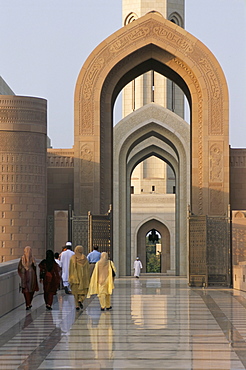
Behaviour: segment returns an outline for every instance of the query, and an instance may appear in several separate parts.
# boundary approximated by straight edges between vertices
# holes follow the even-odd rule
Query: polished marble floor
[[[58,291],[52,311],[46,311],[42,295],[38,295],[34,298],[32,311],[25,311],[24,305],[14,310],[0,319],[0,369],[21,369],[25,370],[46,369],[150,369],[209,370],[246,369],[246,293],[230,289],[199,289],[189,288],[185,278],[155,277],[141,276],[139,280],[132,277],[116,279],[112,300],[113,310],[101,312],[97,296],[87,300],[83,311],[75,311],[73,297]]]

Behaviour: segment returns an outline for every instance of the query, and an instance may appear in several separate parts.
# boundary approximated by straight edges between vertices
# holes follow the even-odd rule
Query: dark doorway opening
[[[161,234],[155,229],[151,229],[146,235],[146,272],[149,273],[161,273],[161,267],[162,263],[161,258]]]

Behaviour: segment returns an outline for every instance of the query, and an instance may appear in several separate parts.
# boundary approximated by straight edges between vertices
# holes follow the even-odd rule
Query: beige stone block
[[[35,218],[31,218],[33,219],[27,220],[29,221],[29,225],[33,227],[35,226],[39,226],[39,224],[40,220]]]
[[[20,202],[21,197],[19,196],[7,196],[3,197],[5,198],[5,203],[8,204],[19,204]]]
[[[0,203],[0,212],[11,211],[11,204],[4,204]]]
[[[3,227],[9,226],[11,224],[11,220],[9,219],[4,218],[0,218],[0,226]]]
[[[26,226],[27,224],[28,219],[27,221],[27,219],[19,218],[15,219],[13,219],[12,222],[13,222],[13,226]]]
[[[13,256],[11,254],[11,249],[5,248],[1,248],[0,251],[0,255],[6,257],[7,257],[11,256],[12,258],[10,259],[13,259]]]
[[[18,241],[14,240],[6,240],[5,245],[6,248],[9,248],[18,249],[18,245],[19,245]]]
[[[26,240],[27,240],[27,235],[25,234],[18,233],[20,234],[15,233],[14,235],[13,233],[13,240],[17,241]]]
[[[18,212],[22,211],[26,211],[27,207],[25,204],[13,204],[13,211]]]
[[[24,195],[26,196],[22,196],[21,199],[21,203],[23,204],[30,205],[35,204],[36,200],[35,199],[31,194],[30,196]]]
[[[32,212],[22,212],[22,217],[25,219],[32,219],[34,217],[34,213]]]
[[[22,233],[26,234],[30,234],[36,231],[33,230],[33,227],[29,226],[30,227],[22,227],[21,229]]]
[[[31,240],[33,242],[35,241],[40,242],[38,239],[38,235],[34,233],[31,233],[26,235],[26,239],[30,244]],[[23,238],[22,240],[24,240]]]
[[[8,234],[12,234],[19,233],[19,227],[15,226],[9,226],[9,225],[5,227],[5,233]]]
[[[39,209],[39,205],[37,204],[31,204],[29,205],[28,206],[28,212],[37,212]]]

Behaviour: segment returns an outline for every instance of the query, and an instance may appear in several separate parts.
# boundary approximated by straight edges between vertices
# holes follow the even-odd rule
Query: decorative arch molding
[[[164,222],[154,217],[154,218],[147,220],[138,228],[136,238],[136,245],[138,246],[138,250],[136,252],[136,256],[138,255],[143,264],[143,268],[142,272],[146,273],[146,250],[145,237],[148,231],[154,228],[161,234],[162,244],[161,253],[162,251],[161,268],[161,272],[166,273],[170,268],[171,263],[170,262],[171,257],[170,254],[170,243],[171,245],[170,231],[167,226]]]
[[[170,14],[168,18],[170,21],[183,28],[184,27],[184,23],[183,19],[179,13],[178,12],[174,12]]]
[[[176,186],[177,190],[176,203],[176,231],[175,242],[176,258],[173,263],[177,274],[185,275],[187,271],[187,242],[188,238],[187,233],[187,207],[190,201],[189,174],[190,165],[189,160],[189,125],[182,119],[167,109],[153,103],[142,107],[119,122],[114,128],[114,169],[113,173],[114,195],[113,199],[114,205],[113,217],[114,231],[114,261],[121,276],[126,275],[131,273],[127,270],[132,264],[133,254],[131,250],[131,238],[129,231],[131,227],[130,194],[130,176],[133,169],[140,161],[151,155],[155,155],[169,163],[176,173]]]
[[[148,217],[141,221],[136,229],[136,232],[135,237],[137,237],[137,235],[140,229],[143,225],[148,223],[153,220],[154,220],[159,223],[164,225],[167,229],[171,237],[173,237],[171,228],[168,222],[164,221],[158,217],[154,216],[156,217],[150,216],[152,217]]]
[[[89,210],[95,213],[104,213],[108,208],[108,204],[112,202],[112,185],[110,180],[112,176],[112,107],[119,92],[130,80],[151,69],[155,70],[177,83],[184,91],[190,103],[192,120],[191,155],[191,181],[192,187],[191,210],[193,214],[222,216],[226,215],[229,201],[229,156],[228,123],[228,94],[226,81],[222,70],[218,62],[210,51],[196,38],[180,27],[154,13],[147,14],[117,31],[101,43],[90,55],[82,68],[78,77],[75,92],[75,212],[79,214],[85,213]],[[221,148],[220,175],[218,181],[214,181],[214,170],[218,171],[218,168],[211,166],[210,149],[215,144]],[[91,155],[90,162],[81,156],[81,150],[86,143],[86,149]],[[90,179],[82,175],[85,170],[91,173]]]

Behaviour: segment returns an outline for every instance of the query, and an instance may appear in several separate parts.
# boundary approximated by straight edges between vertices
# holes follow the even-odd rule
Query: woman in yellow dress
[[[83,247],[79,245],[74,249],[75,254],[70,258],[69,273],[69,283],[71,287],[72,294],[74,295],[75,303],[76,310],[79,310],[83,308],[83,302],[86,297],[88,291],[90,278],[89,267],[89,263],[86,256],[83,253]]]
[[[108,254],[102,251],[100,260],[96,264],[92,274],[89,289],[87,296],[89,298],[92,294],[97,294],[100,302],[101,309],[103,312],[106,308],[108,310],[112,309],[111,302],[111,298],[112,292],[114,288],[114,277],[116,273],[116,269],[113,262],[108,259]]]

